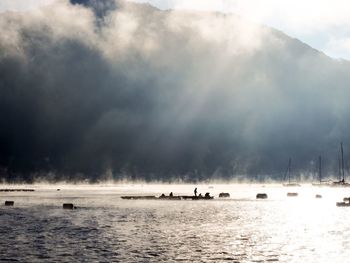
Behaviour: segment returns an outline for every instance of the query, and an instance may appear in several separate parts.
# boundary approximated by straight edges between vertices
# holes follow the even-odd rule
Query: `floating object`
[[[348,202],[338,202],[337,201],[336,206],[341,207],[345,207],[350,206],[350,203]]]
[[[208,193],[206,193],[205,196],[200,195],[196,196],[168,196],[162,195],[158,197],[154,196],[121,196],[122,199],[131,200],[210,200],[215,198]]]
[[[336,206],[343,207],[350,206],[350,197],[344,197],[343,200],[345,202],[338,202],[337,201]]]
[[[219,198],[229,198],[230,196],[230,194],[229,193],[225,193],[223,192],[219,194]]]
[[[288,195],[286,196],[290,197],[294,197],[298,196],[298,193],[292,192],[286,194]]]
[[[190,199],[191,200],[210,200],[215,198],[212,196],[208,196],[207,194],[204,196],[200,196],[202,195],[196,196],[181,196],[181,199],[186,200]]]
[[[318,194],[317,195],[316,193],[315,198],[322,198],[322,195]]]
[[[159,195],[158,199],[169,200],[181,200],[181,197],[179,196],[172,196],[174,195],[165,196],[164,194],[160,196]]]
[[[5,201],[5,206],[14,206],[14,201]]]
[[[57,189],[57,191],[60,191],[60,189]]]
[[[131,199],[136,200],[141,199],[148,200],[152,200],[159,199],[155,196],[123,196],[120,198],[125,199]]]
[[[76,207],[71,203],[64,203],[63,205],[63,209],[76,209]]]
[[[256,199],[267,199],[268,197],[266,193],[259,193],[256,195]]]
[[[350,187],[350,183],[349,183],[342,181],[335,181],[337,182],[333,182],[329,185],[332,187]]]
[[[36,190],[32,189],[18,189],[7,188],[3,189],[0,189],[0,192],[13,192],[17,191],[17,192],[21,191],[26,192],[32,192]]]
[[[322,158],[323,157],[319,156],[319,161],[318,172],[318,176],[319,182],[315,183],[312,183],[313,186],[319,186],[317,187],[326,186],[331,186],[330,182],[328,181],[322,181]],[[322,196],[320,197],[315,197],[317,198],[321,198]]]
[[[331,186],[336,187],[350,187],[350,183],[348,183],[345,181],[344,164],[344,157],[343,144],[341,141],[340,145],[341,149],[341,159],[339,159],[339,177],[341,177],[341,179],[332,183]]]

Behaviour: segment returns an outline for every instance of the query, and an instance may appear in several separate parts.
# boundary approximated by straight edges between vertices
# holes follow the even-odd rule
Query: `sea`
[[[0,192],[0,262],[240,262],[350,262],[350,207],[337,207],[335,203],[350,195],[350,188],[341,188],[319,187],[306,184],[299,187],[284,187],[278,184],[204,184],[200,185],[184,184],[143,184],[123,184],[73,185],[67,184],[1,185],[0,189],[11,188],[35,189],[35,192]],[[170,191],[175,195],[193,195],[195,186],[202,195],[208,192],[215,198],[211,200],[124,200],[120,196],[131,195],[169,195]],[[73,203],[77,209],[69,210],[62,208],[63,203]],[[268,199],[256,199],[256,193],[267,193]],[[229,193],[231,198],[218,198],[221,192]],[[14,206],[5,206],[4,201],[14,201]],[[293,197],[286,196],[291,191],[299,194]],[[316,194],[320,194],[323,198],[315,198]]]

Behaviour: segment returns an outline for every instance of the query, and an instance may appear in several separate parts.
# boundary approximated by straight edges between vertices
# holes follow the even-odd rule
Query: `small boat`
[[[290,197],[294,197],[298,196],[298,193],[292,192],[287,193],[287,196]]]
[[[350,206],[350,202],[336,202],[336,206],[341,207],[346,207]]]
[[[343,143],[341,141],[341,161],[339,158],[339,173],[342,178],[338,181],[332,182],[330,186],[335,187],[350,187],[350,183],[347,183],[345,180],[344,163]]]
[[[344,197],[343,200],[343,202],[336,202],[336,206],[343,207],[345,207],[350,206],[350,197]]]
[[[288,187],[300,187],[300,184],[299,184],[295,182],[291,182],[291,158],[289,158],[288,167],[285,174],[285,178],[286,178],[288,174],[288,183],[283,184],[283,186]]]
[[[317,195],[316,193],[315,198],[322,198],[322,195],[318,194]]]
[[[268,197],[266,193],[259,193],[256,195],[256,199],[267,199]]]
[[[329,186],[334,187],[350,187],[350,184],[344,181],[345,180],[341,180],[339,181],[331,182],[333,183]]]
[[[219,194],[219,198],[229,198],[230,196],[230,194],[229,193],[225,193],[223,192]]]
[[[330,184],[330,182],[328,181],[323,181],[322,178],[322,158],[323,157],[319,156],[319,160],[318,175],[319,182],[316,183],[312,183],[313,186],[319,186],[317,187],[325,186],[329,186]]]

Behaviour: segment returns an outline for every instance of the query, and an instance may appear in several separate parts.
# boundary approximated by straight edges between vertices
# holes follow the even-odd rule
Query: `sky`
[[[350,3],[345,0],[310,0],[306,1],[300,0],[205,0],[194,0],[190,1],[182,0],[134,0],[138,2],[148,2],[158,7],[166,9],[180,8],[182,9],[213,10],[228,13],[234,13],[255,22],[267,25],[282,31],[288,35],[299,39],[311,46],[321,51],[334,58],[350,59]]]
[[[350,3],[345,0],[307,0],[309,1],[298,0],[212,0],[130,0],[137,2],[147,2],[161,9],[183,9],[213,11],[217,11],[237,14],[245,18],[255,22],[270,26],[282,31],[288,35],[294,37],[334,58],[350,60]],[[25,10],[34,8],[38,6],[47,4],[55,0],[2,0],[0,3],[0,11],[9,10]]]

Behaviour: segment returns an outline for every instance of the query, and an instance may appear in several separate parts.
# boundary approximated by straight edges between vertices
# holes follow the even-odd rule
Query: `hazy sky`
[[[293,37],[297,38],[332,57],[337,58],[350,59],[350,3],[345,0],[309,0],[307,1],[297,0],[214,0],[133,0],[136,2],[148,2],[162,9],[170,9],[174,8],[185,9],[212,10],[235,13],[251,20],[271,26],[284,32]],[[1,0],[0,5],[0,11],[7,10],[23,10],[54,1],[56,0]]]
[[[350,59],[350,5],[349,1],[343,0],[310,0],[306,1],[300,0],[211,0],[194,0],[190,1],[184,0],[134,0],[138,2],[149,2],[153,5],[163,8],[178,8],[208,10],[215,10],[223,12],[230,12],[238,14],[251,20],[271,26],[284,32],[293,37],[300,39],[311,46],[324,52],[328,55],[337,58],[341,58]]]

